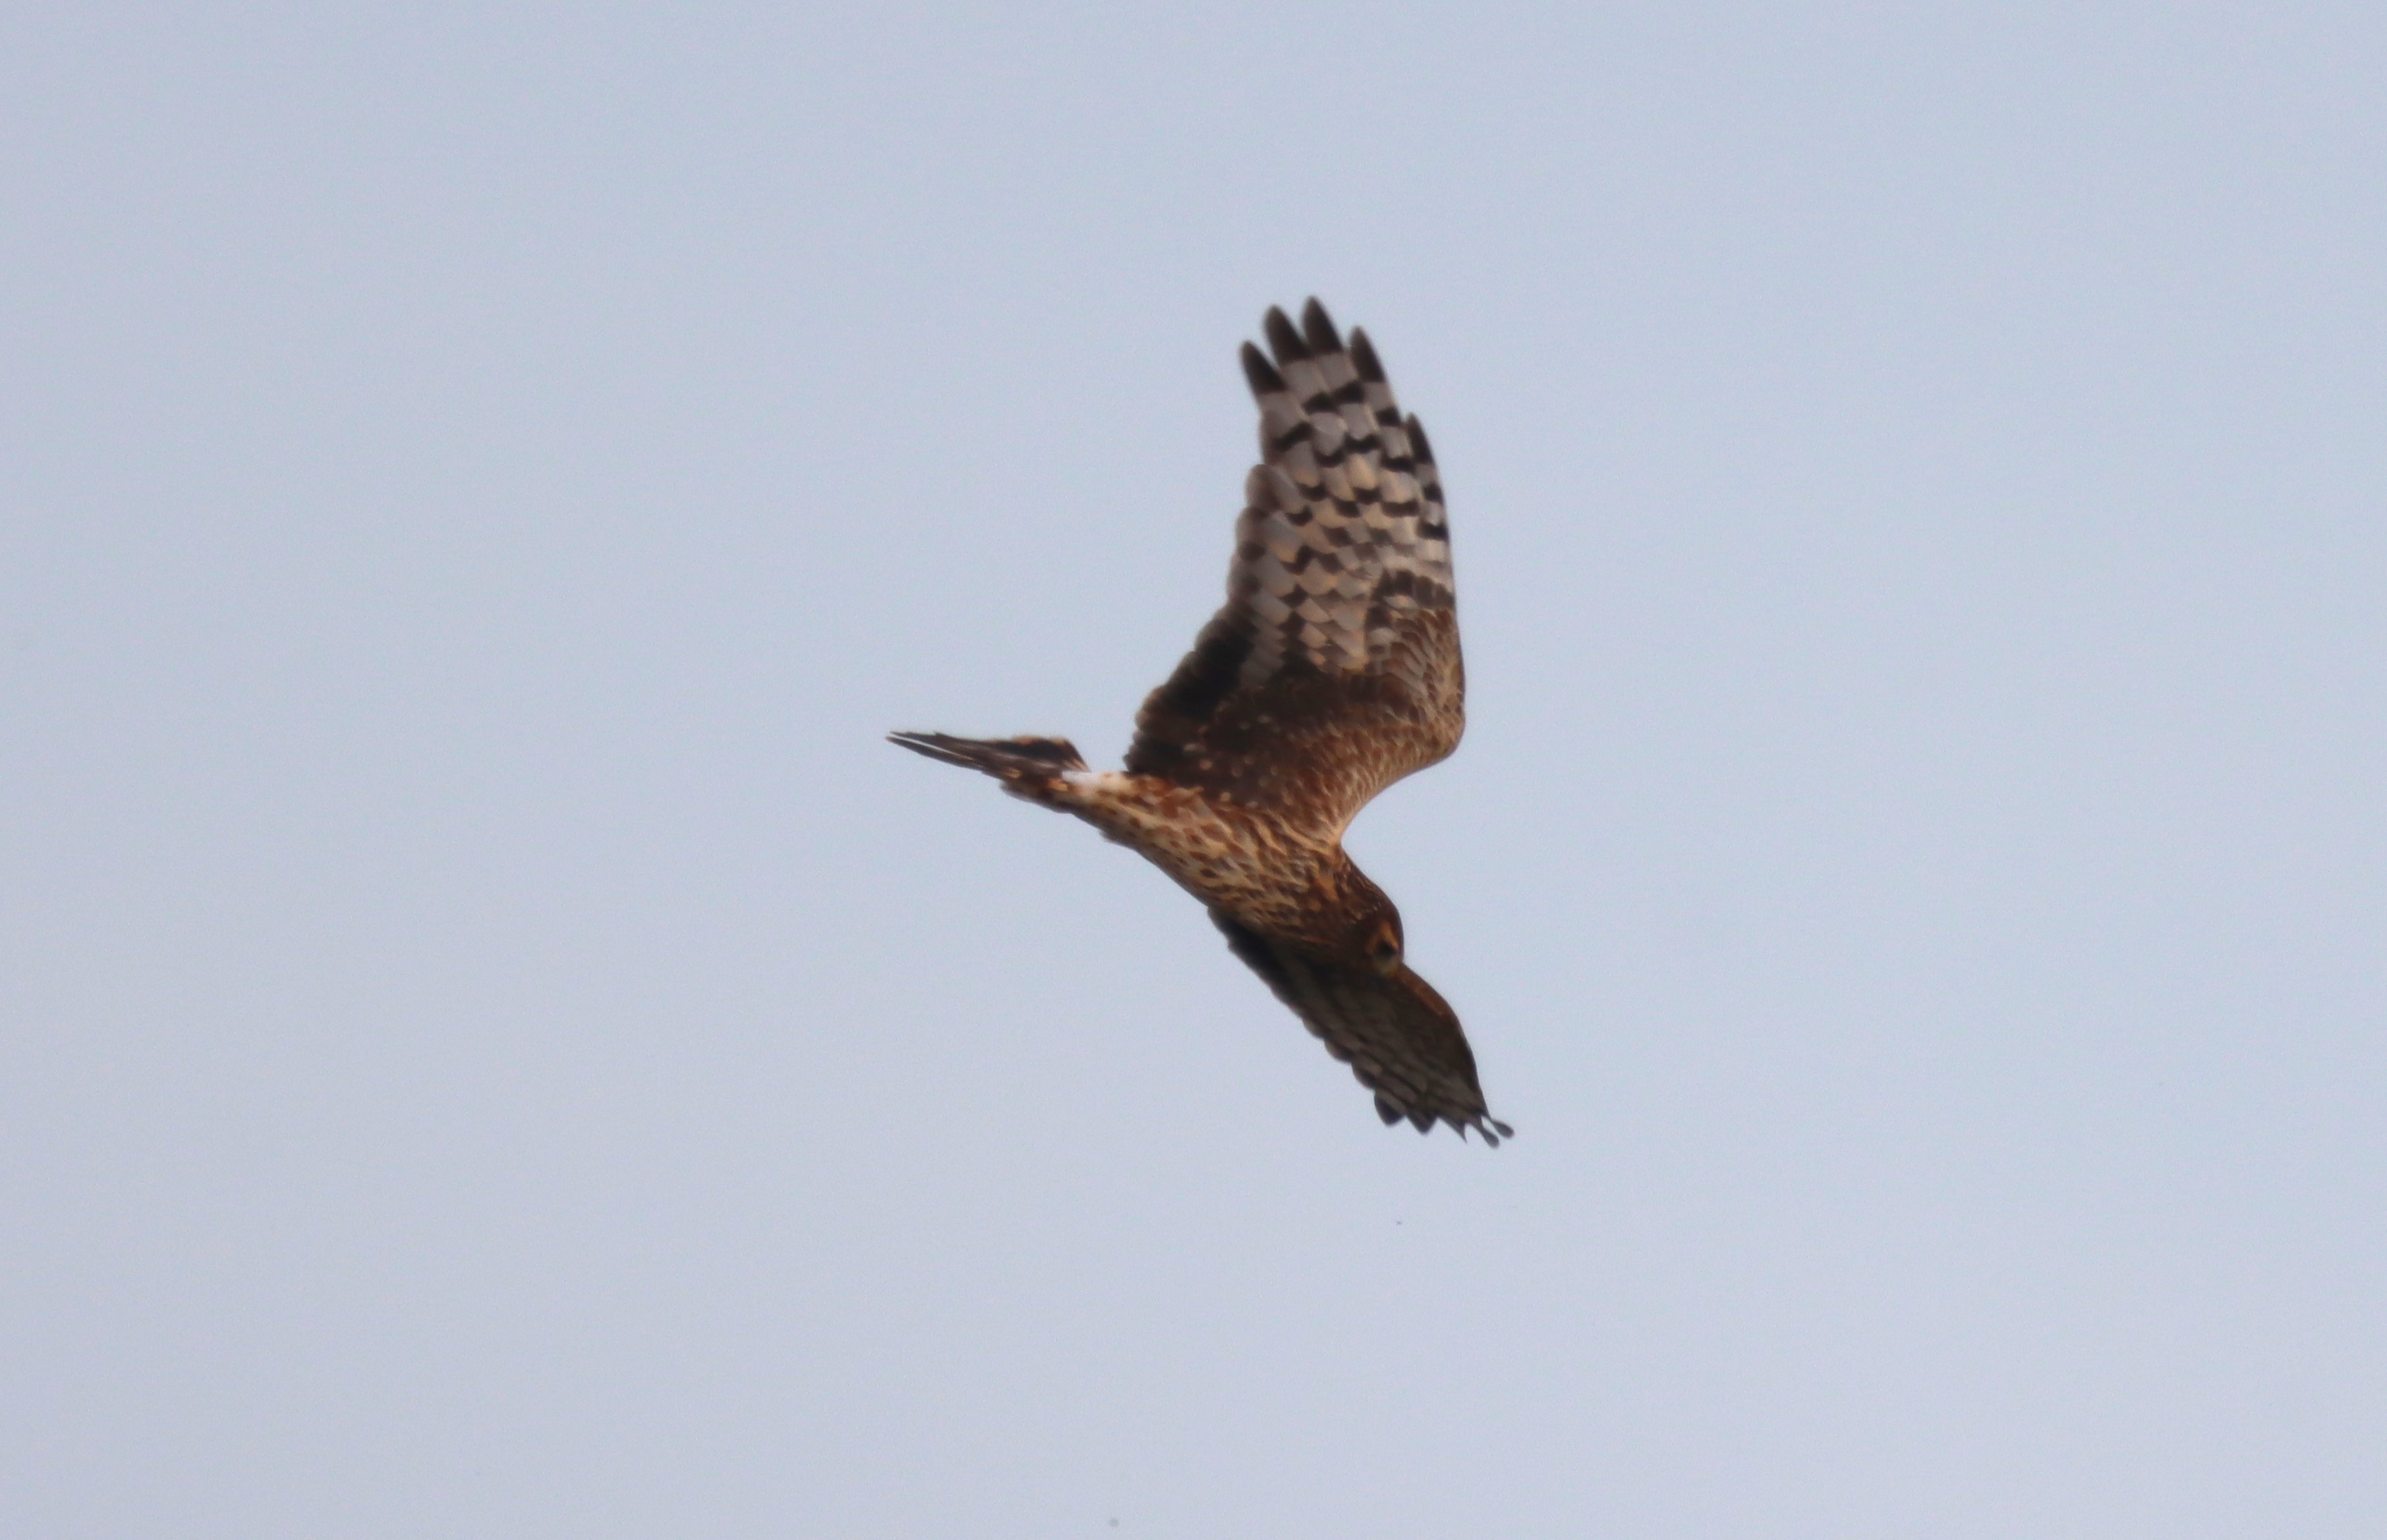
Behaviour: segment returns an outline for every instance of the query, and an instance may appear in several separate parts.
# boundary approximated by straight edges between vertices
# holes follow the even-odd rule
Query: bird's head
[[[1354,865],[1345,874],[1343,897],[1349,922],[1349,946],[1381,974],[1391,976],[1399,972],[1403,965],[1404,939],[1400,915],[1391,900]]]

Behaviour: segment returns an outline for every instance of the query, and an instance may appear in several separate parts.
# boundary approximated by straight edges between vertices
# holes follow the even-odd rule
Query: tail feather
[[[1004,782],[1006,789],[1031,798],[1058,780],[1062,773],[1088,768],[1078,750],[1066,739],[1029,737],[994,740],[967,739],[939,733],[893,732],[888,740],[938,761],[980,771]]]

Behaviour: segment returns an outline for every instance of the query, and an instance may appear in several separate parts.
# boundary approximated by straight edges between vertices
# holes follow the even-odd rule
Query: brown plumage
[[[900,746],[996,776],[1012,794],[1079,816],[1152,860],[1206,904],[1230,946],[1372,1092],[1383,1120],[1476,1130],[1492,1144],[1512,1130],[1489,1116],[1457,1015],[1405,962],[1398,911],[1344,852],[1340,839],[1356,814],[1385,786],[1451,753],[1464,730],[1463,681],[1443,494],[1421,425],[1401,414],[1366,334],[1355,330],[1347,349],[1321,305],[1310,299],[1299,330],[1277,309],[1264,322],[1272,358],[1246,343],[1242,361],[1260,410],[1260,463],[1249,473],[1225,602],[1168,680],[1145,701],[1123,772],[1093,773],[1064,739],[974,740],[917,732],[890,735]]]

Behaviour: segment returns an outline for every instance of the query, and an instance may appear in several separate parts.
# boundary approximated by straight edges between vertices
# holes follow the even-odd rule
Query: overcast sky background
[[[1746,8],[1643,6],[32,6],[0,34],[0,1533],[47,1537],[884,1535],[2368,1536],[2387,1491],[2387,19],[2360,5]],[[1234,347],[1311,292],[1371,334],[1446,467],[1472,697],[1467,744],[1362,817],[1353,849],[1405,911],[1412,959],[1464,1016],[1509,1146],[1392,1130],[1173,886],[1092,833],[881,742],[887,728],[1067,733],[1103,764],[1217,601],[1254,431]]]

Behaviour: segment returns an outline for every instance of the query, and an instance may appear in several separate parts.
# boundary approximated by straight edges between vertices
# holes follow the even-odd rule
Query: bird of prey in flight
[[[1452,753],[1464,730],[1463,677],[1443,491],[1421,423],[1402,414],[1365,332],[1344,338],[1315,298],[1297,327],[1278,309],[1264,318],[1269,354],[1245,343],[1241,360],[1258,408],[1260,461],[1248,474],[1224,602],[1173,675],[1143,702],[1123,771],[1093,772],[1068,740],[1036,736],[990,740],[905,731],[890,736],[900,746],[996,777],[1012,795],[1077,816],[1148,858],[1205,904],[1230,946],[1371,1092],[1383,1120],[1476,1130],[1492,1145],[1513,1130],[1490,1116],[1457,1014],[1406,962],[1398,911],[1345,852],[1341,837],[1361,808],[1386,786]]]

